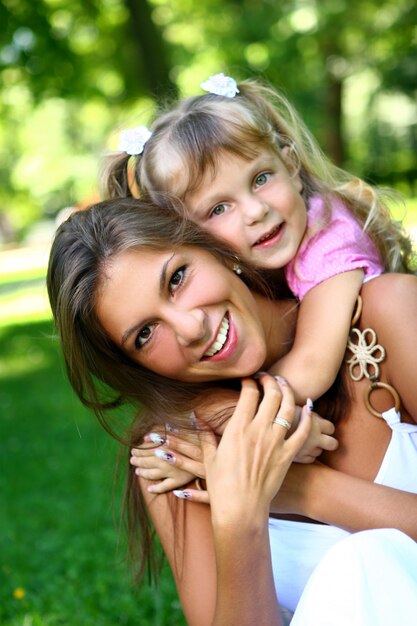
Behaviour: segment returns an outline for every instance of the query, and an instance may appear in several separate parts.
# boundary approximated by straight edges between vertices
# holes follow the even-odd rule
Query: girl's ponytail
[[[131,157],[125,152],[112,152],[104,156],[101,166],[99,176],[99,185],[100,193],[103,199],[108,199],[132,197],[131,184],[128,165]]]

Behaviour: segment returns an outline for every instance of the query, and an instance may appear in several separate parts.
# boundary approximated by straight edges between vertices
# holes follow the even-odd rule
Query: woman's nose
[[[171,319],[178,341],[183,347],[203,340],[206,334],[206,317],[204,312],[201,308],[197,308],[187,311],[176,311],[172,313]]]

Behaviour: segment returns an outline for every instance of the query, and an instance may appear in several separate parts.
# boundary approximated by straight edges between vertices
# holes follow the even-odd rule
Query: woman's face
[[[160,252],[148,250],[131,250],[115,256],[107,267],[97,295],[96,312],[101,325],[115,343],[132,359],[154,372],[170,378],[186,382],[198,382],[251,375],[262,367],[267,355],[267,341],[262,318],[253,295],[240,279],[206,251],[192,247],[182,247],[173,252]]]

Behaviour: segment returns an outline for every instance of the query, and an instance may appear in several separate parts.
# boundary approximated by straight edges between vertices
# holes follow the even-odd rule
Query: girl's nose
[[[257,223],[261,221],[265,218],[269,211],[269,206],[259,198],[255,196],[251,196],[246,201],[243,206],[243,212],[246,225],[251,225]]]
[[[195,308],[188,311],[173,311],[171,317],[171,322],[175,331],[178,341],[184,347],[203,340],[206,334],[207,323],[206,322],[206,316],[203,310],[199,308]]]

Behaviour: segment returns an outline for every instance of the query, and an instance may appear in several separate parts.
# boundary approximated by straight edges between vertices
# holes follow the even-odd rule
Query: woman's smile
[[[96,312],[101,325],[115,343],[134,360],[152,371],[167,377],[188,382],[198,382],[251,375],[262,367],[267,357],[267,345],[265,329],[254,297],[241,279],[206,251],[191,247],[181,247],[173,253],[150,250],[140,251],[131,250],[114,257],[106,268],[97,293]]]
[[[209,359],[212,361],[224,361],[231,357],[237,346],[237,337],[234,323],[229,314],[227,312],[221,323],[220,328],[214,341],[204,355],[204,359]]]

